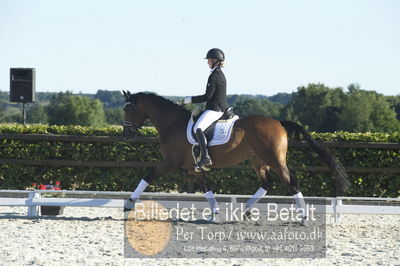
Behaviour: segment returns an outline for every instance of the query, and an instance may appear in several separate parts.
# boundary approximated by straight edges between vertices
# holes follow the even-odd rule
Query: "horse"
[[[272,188],[271,171],[275,172],[283,182],[287,184],[296,201],[297,208],[303,211],[302,217],[303,221],[307,218],[304,211],[306,205],[297,180],[294,174],[287,167],[286,158],[288,147],[288,137],[293,136],[298,140],[301,134],[305,140],[317,153],[322,160],[328,164],[335,178],[335,190],[339,193],[345,192],[350,184],[348,177],[341,163],[330,153],[325,149],[319,146],[307,131],[300,125],[291,121],[281,121],[259,115],[251,115],[239,119],[235,121],[229,141],[222,145],[209,147],[209,151],[213,164],[208,167],[211,169],[222,168],[237,164],[247,159],[251,159],[251,165],[260,181],[260,188],[246,203],[247,215],[253,205]],[[123,91],[125,98],[123,132],[124,138],[134,138],[137,134],[137,130],[144,125],[145,121],[150,120],[159,133],[160,149],[163,159],[147,176],[143,178],[131,195],[130,200],[132,204],[128,204],[125,210],[132,209],[147,185],[160,176],[182,169],[189,171],[200,185],[209,203],[213,215],[219,213],[219,209],[213,193],[208,184],[205,171],[196,172],[192,155],[192,145],[188,142],[186,134],[188,122],[192,113],[180,105],[160,96],[154,94],[141,92],[133,94]]]

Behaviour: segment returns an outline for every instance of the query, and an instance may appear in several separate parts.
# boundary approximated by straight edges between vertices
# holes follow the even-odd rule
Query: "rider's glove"
[[[184,104],[188,104],[192,103],[192,97],[188,96],[184,98]]]

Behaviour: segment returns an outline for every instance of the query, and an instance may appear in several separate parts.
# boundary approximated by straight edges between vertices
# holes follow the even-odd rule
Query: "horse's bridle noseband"
[[[123,126],[124,128],[128,128],[129,131],[130,129],[130,133],[132,133],[135,137],[136,135],[137,130],[141,128],[143,126],[136,123],[135,123],[128,121],[124,120],[123,122]],[[135,104],[133,102],[129,101],[124,105],[123,110],[124,110],[129,106],[135,106]]]
[[[127,121],[124,120],[123,122],[123,126],[126,127],[134,128],[136,130],[142,127],[142,126],[136,123],[134,123]]]

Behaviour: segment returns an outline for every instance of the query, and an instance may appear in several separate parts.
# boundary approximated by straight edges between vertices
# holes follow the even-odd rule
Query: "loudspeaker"
[[[35,74],[35,68],[10,68],[10,102],[18,102],[27,103],[35,101],[35,83],[36,79]]]

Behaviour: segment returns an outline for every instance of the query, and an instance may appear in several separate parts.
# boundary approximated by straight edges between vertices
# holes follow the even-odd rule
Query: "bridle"
[[[123,122],[123,126],[126,127],[130,127],[135,129],[136,130],[141,128],[142,126],[136,123],[134,123],[127,121],[124,120]]]
[[[128,135],[130,135],[134,137],[136,137],[137,130],[147,125],[146,120],[143,125],[124,120],[123,122],[123,126],[124,136],[128,137]],[[165,117],[169,115],[168,113],[164,113],[160,115],[152,118],[153,123],[154,123],[161,120]],[[127,99],[127,101],[124,106],[122,110],[126,111],[126,108],[130,106],[134,107],[136,106],[134,102],[131,101],[133,100]],[[150,121],[147,122],[151,123]]]
[[[127,130],[129,130],[129,133],[132,134],[134,135],[132,136],[136,136],[136,131],[142,127],[142,125],[128,121],[124,120],[123,123],[124,131]],[[129,101],[124,105],[123,109],[125,112],[125,109],[129,106],[133,106],[134,108],[135,104],[133,102]]]

